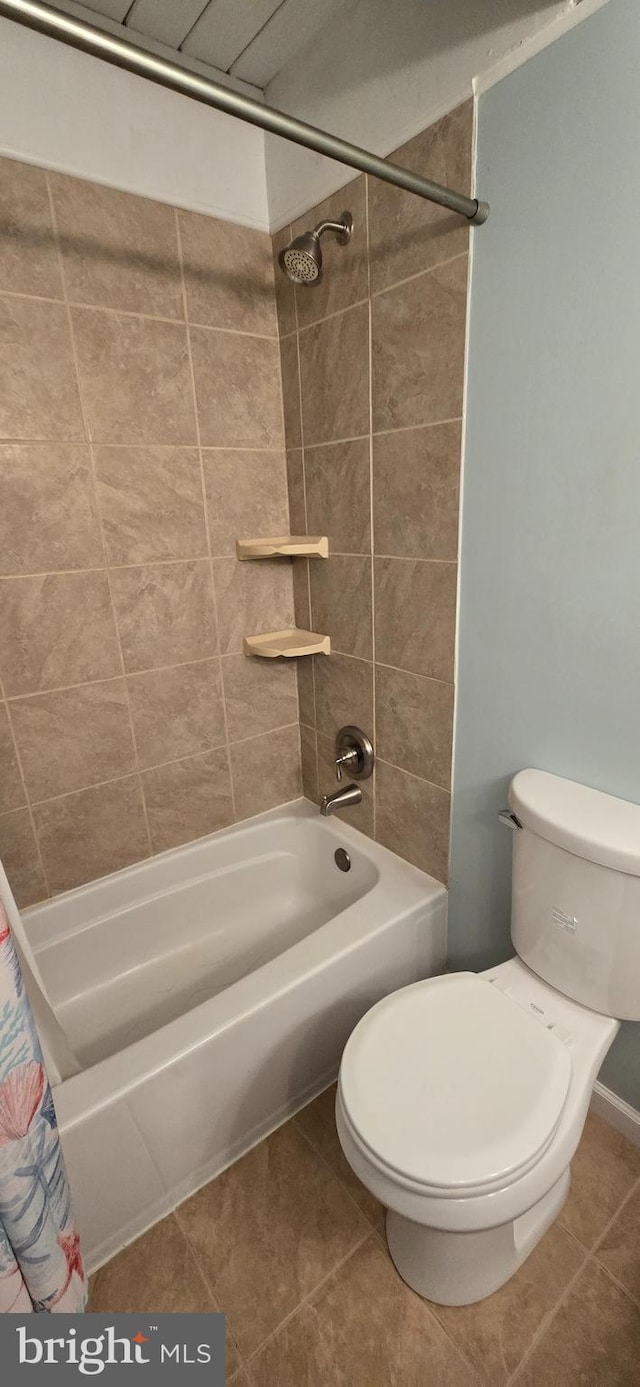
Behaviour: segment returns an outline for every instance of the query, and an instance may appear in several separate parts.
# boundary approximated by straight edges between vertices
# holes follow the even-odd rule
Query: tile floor
[[[333,1120],[333,1090],[328,1091],[93,1276],[89,1309],[100,1311],[175,1311],[225,1309],[229,1333],[228,1380],[237,1387],[458,1387],[636,1387],[640,1382],[640,1151],[598,1117],[590,1116],[574,1162],[571,1193],[560,1218],[517,1274],[502,1290],[475,1306],[453,1309],[428,1305],[408,1289],[394,1271],[383,1242],[383,1210],[353,1176],[340,1151]]]

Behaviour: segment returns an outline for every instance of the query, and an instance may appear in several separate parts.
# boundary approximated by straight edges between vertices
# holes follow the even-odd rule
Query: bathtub
[[[443,970],[445,961],[446,888],[342,822],[320,818],[317,809],[302,799],[24,911],[23,921],[50,998],[82,1070],[55,1086],[54,1097],[87,1263],[92,1271],[288,1118],[334,1079],[346,1038],[364,1012],[390,990]],[[350,855],[350,870],[340,870],[334,856],[338,848]]]

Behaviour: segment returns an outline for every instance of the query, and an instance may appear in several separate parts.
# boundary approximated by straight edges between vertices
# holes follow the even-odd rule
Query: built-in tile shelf
[[[242,539],[236,541],[236,551],[238,560],[247,560],[278,557],[294,557],[328,558],[328,538],[324,536],[287,536]]]
[[[245,655],[266,658],[293,658],[317,654],[330,654],[330,636],[296,628],[290,628],[278,631],[244,637],[243,648]]]

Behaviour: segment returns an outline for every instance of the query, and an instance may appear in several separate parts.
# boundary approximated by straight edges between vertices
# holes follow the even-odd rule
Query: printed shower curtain
[[[40,1045],[5,909],[0,900],[0,1312],[82,1312],[86,1297],[86,1282],[50,1088],[45,1073]]]

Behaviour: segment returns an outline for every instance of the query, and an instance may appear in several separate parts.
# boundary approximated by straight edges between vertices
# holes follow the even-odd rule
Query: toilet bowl
[[[364,1016],[348,1040],[342,1059],[336,1103],[337,1130],[344,1153],[355,1174],[386,1208],[389,1252],[402,1278],[423,1297],[446,1305],[465,1305],[491,1294],[516,1271],[557,1216],[570,1188],[570,1163],[581,1136],[595,1078],[623,1017],[636,1018],[638,985],[629,986],[629,967],[640,973],[640,808],[539,771],[526,771],[515,777],[510,794],[514,823],[512,937],[520,955],[482,974],[456,973],[416,983],[383,999]],[[602,1001],[615,1002],[608,1015]],[[549,979],[561,978],[562,991]]]

